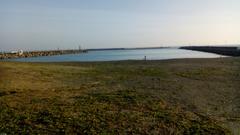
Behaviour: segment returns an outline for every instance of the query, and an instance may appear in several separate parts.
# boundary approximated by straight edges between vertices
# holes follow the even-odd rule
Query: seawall
[[[38,57],[43,56],[50,56],[57,55],[72,54],[82,53],[86,53],[88,51],[82,50],[51,50],[49,51],[33,51],[23,52],[22,54],[17,52],[18,53],[0,53],[0,59],[5,59],[20,58]]]
[[[218,54],[222,55],[231,56],[236,56],[234,57],[240,56],[240,49],[237,47],[224,47],[208,46],[189,46],[187,47],[180,47],[180,49],[192,50],[206,52]]]

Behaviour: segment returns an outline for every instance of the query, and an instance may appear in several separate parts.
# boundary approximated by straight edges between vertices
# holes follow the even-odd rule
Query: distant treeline
[[[183,49],[192,50],[206,52],[214,53],[222,55],[231,56],[240,56],[240,47],[228,47],[212,46],[188,46],[186,47],[180,47],[180,49]]]

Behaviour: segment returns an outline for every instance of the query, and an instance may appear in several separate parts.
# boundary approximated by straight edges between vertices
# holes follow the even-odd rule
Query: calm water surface
[[[164,49],[151,49],[131,50],[117,50],[97,51],[89,51],[88,53],[74,54],[63,55],[53,56],[37,57],[27,58],[11,59],[10,61],[32,62],[54,62],[83,61],[109,61],[128,60],[140,60],[144,59],[144,56],[146,56],[147,60],[163,60],[170,59],[191,58],[214,58],[223,57],[223,56],[211,53],[200,52],[196,51],[185,50],[174,48],[166,48]]]

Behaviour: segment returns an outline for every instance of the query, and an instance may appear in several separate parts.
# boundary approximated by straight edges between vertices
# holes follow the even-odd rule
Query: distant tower
[[[81,50],[81,45],[79,45],[79,50]]]

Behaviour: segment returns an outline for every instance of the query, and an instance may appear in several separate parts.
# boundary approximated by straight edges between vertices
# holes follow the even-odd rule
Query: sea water
[[[9,61],[33,62],[78,62],[83,61],[81,62],[101,61],[109,61],[130,60],[144,60],[146,57],[146,60],[163,60],[172,59],[193,58],[215,58],[224,57],[224,56],[211,53],[202,52],[196,51],[186,50],[175,48],[163,48],[159,49],[140,49],[112,50],[108,50],[88,51],[87,53],[73,54],[60,55],[52,56],[35,57],[27,58],[10,59]]]

